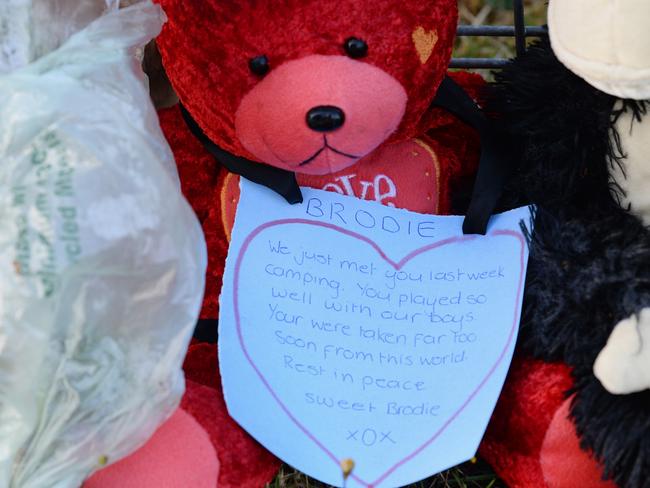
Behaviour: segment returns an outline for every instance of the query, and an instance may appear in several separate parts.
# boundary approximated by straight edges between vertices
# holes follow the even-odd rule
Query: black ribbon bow
[[[468,234],[485,234],[490,217],[495,209],[512,167],[512,153],[505,137],[497,131],[474,101],[457,83],[448,76],[441,83],[432,105],[445,109],[478,131],[481,138],[481,155],[477,174],[469,207],[463,223],[463,233]],[[181,104],[181,112],[186,123],[191,132],[216,159],[220,163],[230,171],[258,184],[268,187],[283,197],[290,204],[300,203],[304,200],[296,179],[295,173],[236,156],[221,148],[207,136],[185,108]]]

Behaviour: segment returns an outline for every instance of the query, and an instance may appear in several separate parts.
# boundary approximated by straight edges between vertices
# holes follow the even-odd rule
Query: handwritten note
[[[493,217],[487,236],[464,236],[461,230],[462,218],[422,215],[319,190],[303,189],[304,204],[291,206],[267,189],[242,180],[241,196],[227,262],[221,301],[220,332],[220,364],[226,402],[231,416],[263,445],[287,463],[335,487],[344,485],[339,461],[352,458],[356,465],[347,487],[395,487],[414,482],[473,457],[501,390],[510,361],[517,333],[528,253],[519,222],[531,220],[528,207]]]

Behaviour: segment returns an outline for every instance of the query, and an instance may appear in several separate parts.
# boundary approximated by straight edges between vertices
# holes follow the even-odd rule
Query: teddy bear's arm
[[[228,242],[223,228],[221,187],[227,173],[204,148],[196,137],[192,135],[182,117],[179,106],[159,111],[161,126],[174,154],[182,186],[182,190],[201,222],[209,250],[205,297],[200,318],[215,318],[218,314],[218,299],[223,273],[224,262],[228,247]]]
[[[572,366],[588,362],[592,365],[600,349],[604,347],[613,328],[620,321],[650,305],[650,235],[640,221],[619,208],[608,213],[578,217],[569,210],[556,212],[552,215],[540,210],[537,215],[531,249],[522,320],[521,342],[526,350],[547,361],[564,360]]]
[[[621,209],[608,215],[595,215],[593,220],[560,214],[553,217],[540,213],[537,219],[537,230],[532,246],[522,321],[521,340],[524,349],[547,361],[561,360],[572,367],[575,396],[572,413],[583,447],[593,452],[620,486],[641,487],[650,479],[650,441],[648,435],[650,416],[650,390],[628,395],[613,394],[607,391],[593,373],[594,363],[616,325],[633,314],[637,314],[650,304],[650,241],[647,231],[637,219]]]
[[[212,195],[218,179],[220,169],[214,158],[204,149],[199,141],[192,135],[182,117],[178,105],[171,108],[158,111],[162,130],[173,151],[182,184],[182,189],[185,196],[189,201],[201,222],[206,219],[212,206]]]
[[[545,362],[537,360],[538,365],[569,365],[574,385],[562,394],[576,393],[571,408],[572,416],[583,447],[588,453],[592,451],[608,473],[622,487],[646,487],[650,476],[650,436],[650,390],[626,395],[613,394],[606,390],[593,372],[594,362],[603,349],[616,325],[633,314],[637,314],[650,304],[650,244],[647,231],[636,218],[620,209],[610,215],[595,215],[591,221],[562,213],[553,218],[543,212],[537,216],[537,232],[532,242],[520,339],[520,353],[531,353]],[[523,405],[509,402],[510,410],[500,412],[503,420],[521,416],[548,399],[550,394],[540,390],[521,400]],[[526,374],[541,374],[544,368],[533,368],[535,372],[524,374],[514,391],[530,382]],[[521,441],[506,436],[505,444],[511,447]],[[526,427],[517,432],[530,435]],[[554,408],[547,407],[544,412],[553,412]],[[515,367],[513,374],[522,372]]]
[[[571,409],[571,413],[584,448],[593,451],[594,455],[604,466],[606,476],[612,478],[620,487],[633,488],[647,488],[650,484],[650,438],[649,434],[650,416],[650,390],[624,395],[615,395],[608,392],[592,372],[592,364],[586,362],[574,368],[573,374],[575,381],[576,396]]]

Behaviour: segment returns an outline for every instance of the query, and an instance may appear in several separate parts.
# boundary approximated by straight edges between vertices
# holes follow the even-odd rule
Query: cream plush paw
[[[626,394],[638,392],[650,388],[650,308],[644,308],[641,312],[619,322],[612,332],[605,347],[600,352],[594,364],[594,374],[611,394]]]

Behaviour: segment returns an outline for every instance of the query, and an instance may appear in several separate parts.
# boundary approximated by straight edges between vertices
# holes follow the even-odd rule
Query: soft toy
[[[429,109],[448,65],[457,22],[456,3],[450,0],[395,2],[336,1],[238,2],[160,0],[169,18],[158,43],[167,73],[194,128],[191,132],[178,107],[161,113],[162,126],[175,152],[184,190],[204,225],[210,249],[210,270],[202,318],[216,318],[224,259],[238,194],[237,173],[269,185],[294,203],[300,197],[292,180],[294,172],[299,183],[428,213],[450,213],[455,188],[473,177],[477,161],[477,136],[449,113]],[[464,75],[461,80],[471,90],[481,81]]]
[[[497,75],[492,109],[502,114],[502,122],[518,146],[520,164],[508,192],[511,205],[534,202],[539,208],[531,250],[520,341],[520,359],[514,364],[481,451],[510,486],[530,488],[609,487],[650,487],[650,347],[650,234],[641,220],[648,224],[647,186],[650,119],[643,99],[650,97],[647,18],[638,11],[648,12],[646,2],[598,2],[553,0],[549,8],[550,40],[543,40]]]
[[[301,199],[298,183],[427,213],[450,213],[455,199],[467,202],[479,158],[479,135],[449,112],[432,108],[433,100],[480,126],[473,102],[483,84],[481,77],[462,74],[445,79],[457,23],[456,0],[402,1],[302,0],[225,2],[218,0],[160,0],[169,20],[157,42],[168,75],[183,105],[160,111],[161,125],[174,151],[184,192],[203,224],[209,251],[208,280],[202,318],[217,319],[221,277],[238,195],[239,174],[277,190],[290,204]],[[190,351],[186,371],[190,383],[182,408],[193,413],[206,430],[216,432],[214,443],[220,463],[219,486],[256,487],[269,480],[279,465],[229,420],[220,395],[215,345],[197,344]],[[211,329],[207,335],[216,335],[215,322],[203,322]],[[489,205],[479,205],[483,214],[490,215]],[[200,467],[213,473],[214,464]],[[151,459],[142,452],[143,465]],[[195,387],[192,382],[202,383],[203,389]],[[484,219],[477,219],[479,231]]]

